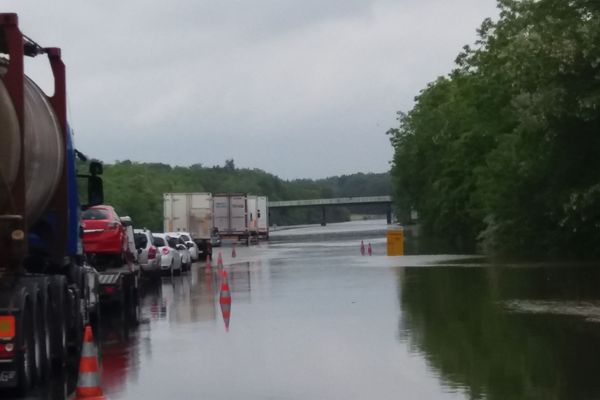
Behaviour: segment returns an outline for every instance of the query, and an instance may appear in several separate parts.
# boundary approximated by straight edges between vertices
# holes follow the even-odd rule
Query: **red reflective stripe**
[[[82,398],[94,396],[103,396],[103,393],[100,387],[78,387],[76,391],[77,393],[77,398]]]
[[[98,372],[98,366],[96,357],[82,357],[80,363],[79,372]]]

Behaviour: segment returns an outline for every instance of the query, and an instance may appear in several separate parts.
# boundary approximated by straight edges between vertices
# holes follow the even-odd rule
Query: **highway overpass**
[[[269,201],[269,210],[274,209],[279,209],[305,207],[320,207],[322,211],[322,218],[321,225],[326,226],[326,211],[328,207],[339,206],[364,205],[375,205],[379,204],[386,205],[387,224],[391,224],[391,208],[392,200],[391,196],[371,196],[369,197],[348,197],[340,198],[318,199],[297,200],[281,201]]]

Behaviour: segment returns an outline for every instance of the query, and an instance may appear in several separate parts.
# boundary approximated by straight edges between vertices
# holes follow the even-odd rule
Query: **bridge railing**
[[[313,206],[338,205],[365,204],[391,203],[392,199],[391,196],[370,196],[366,197],[349,197],[341,198],[319,199],[298,200],[282,201],[269,201],[269,208],[290,207]]]

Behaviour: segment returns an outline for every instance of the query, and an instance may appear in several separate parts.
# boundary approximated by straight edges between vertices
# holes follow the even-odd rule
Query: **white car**
[[[192,261],[198,261],[200,254],[197,244],[192,240],[191,235],[187,232],[169,232],[168,235],[177,237],[183,240],[185,245],[188,249],[191,256]]]
[[[153,238],[151,230],[145,229],[134,229],[135,246],[136,246],[138,253],[138,261],[142,271],[145,275],[153,277],[160,275],[161,271],[160,264],[161,266],[161,253],[153,243]]]
[[[178,237],[180,238],[176,238],[177,242],[176,248],[179,252],[182,258],[182,267],[183,271],[188,271],[191,269],[192,259],[191,254],[185,242],[182,237]]]
[[[177,240],[162,233],[153,233],[153,245],[156,246],[161,254],[160,267],[161,271],[176,274],[180,274],[182,270],[182,260],[181,255],[176,248]]]

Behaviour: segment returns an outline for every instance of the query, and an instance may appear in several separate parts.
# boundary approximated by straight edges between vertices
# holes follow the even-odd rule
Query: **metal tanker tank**
[[[41,89],[31,80],[25,76],[24,105],[25,128],[24,133],[24,159],[26,194],[26,216],[29,224],[35,222],[47,207],[55,192],[59,182],[63,167],[64,153],[63,135],[57,118],[49,103],[48,99]],[[4,84],[0,80],[0,144],[0,208],[0,213],[10,213],[12,208],[9,203],[7,191],[13,187],[18,170],[20,153],[19,126],[15,110]]]

